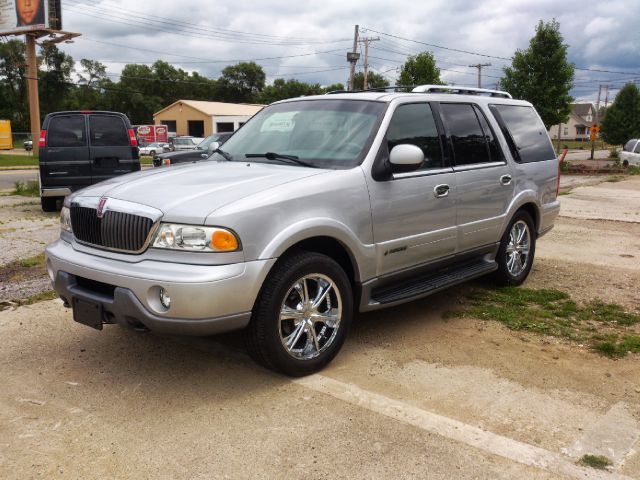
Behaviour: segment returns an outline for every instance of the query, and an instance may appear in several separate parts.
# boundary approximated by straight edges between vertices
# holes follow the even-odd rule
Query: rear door
[[[89,114],[90,157],[92,169],[92,183],[96,183],[119,175],[139,170],[139,160],[134,158],[133,152],[126,125],[122,117],[117,115],[101,114]]]
[[[440,109],[454,161],[454,169],[458,194],[457,218],[458,230],[458,250],[462,253],[494,243],[500,239],[503,222],[514,192],[513,172],[508,164],[482,111],[477,105],[470,103],[440,103]]]
[[[58,115],[50,117],[47,125],[46,144],[40,155],[40,164],[41,182],[43,187],[68,187],[74,190],[91,184],[91,168],[87,138],[85,116],[81,114],[71,114],[67,115]]]

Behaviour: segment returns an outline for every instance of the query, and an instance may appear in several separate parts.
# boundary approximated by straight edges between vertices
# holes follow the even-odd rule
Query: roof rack
[[[412,92],[417,93],[446,93],[451,94],[474,95],[482,95],[494,97],[508,98],[511,99],[512,97],[508,92],[496,90],[468,87],[464,87],[441,85],[420,85],[412,89]]]
[[[494,97],[508,98],[511,99],[512,97],[508,92],[496,90],[468,87],[463,87],[443,85],[429,85],[407,86],[397,85],[386,87],[378,87],[365,90],[356,90],[352,91],[342,90],[337,90],[324,93],[327,95],[345,93],[358,93],[381,92],[396,92],[401,91],[411,93],[442,93],[468,95],[482,95]]]

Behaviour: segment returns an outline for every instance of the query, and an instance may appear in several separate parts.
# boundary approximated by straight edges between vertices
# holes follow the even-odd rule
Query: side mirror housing
[[[212,142],[208,147],[208,155],[211,156],[215,151],[219,149],[220,145],[220,143],[218,142]]]
[[[408,169],[416,169],[424,162],[425,158],[423,151],[415,145],[409,144],[402,144],[394,146],[389,156],[389,161],[392,167],[399,167],[404,170]]]

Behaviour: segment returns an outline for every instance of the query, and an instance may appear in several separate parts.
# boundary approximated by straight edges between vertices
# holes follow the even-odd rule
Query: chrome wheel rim
[[[506,250],[506,263],[507,269],[512,276],[518,276],[526,269],[530,253],[530,232],[527,224],[524,220],[519,220],[512,226]]]
[[[342,316],[342,299],[339,291],[333,281],[325,275],[314,273],[298,279],[288,290],[280,307],[279,330],[280,338],[285,351],[294,358],[301,360],[309,360],[316,357],[329,348],[336,338],[339,329]]]

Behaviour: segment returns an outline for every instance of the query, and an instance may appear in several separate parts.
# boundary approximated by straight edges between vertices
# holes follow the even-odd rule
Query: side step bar
[[[425,296],[466,281],[479,277],[497,270],[498,266],[495,261],[482,260],[451,267],[407,280],[400,283],[374,289],[371,295],[370,303],[387,304],[405,301]]]

